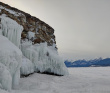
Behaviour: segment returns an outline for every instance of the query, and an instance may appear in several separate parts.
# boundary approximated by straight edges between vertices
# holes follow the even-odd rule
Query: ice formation
[[[23,27],[17,23],[17,22],[13,20],[8,17],[7,17],[4,15],[3,14],[0,18],[1,18],[1,29],[2,29],[1,33],[6,37],[13,43],[18,47],[20,47],[21,33],[23,29]]]
[[[0,48],[0,63],[4,64],[6,67],[7,68],[9,69],[10,74],[12,78],[12,82],[10,83],[12,83],[10,87],[12,88],[16,88],[19,84],[20,73],[20,69],[22,58],[22,52],[19,50],[21,37],[21,33],[23,29],[24,28],[15,21],[11,19],[4,14],[0,16],[1,19],[0,32],[1,35],[0,36],[1,37],[0,40],[1,43]],[[2,81],[2,86],[6,85],[3,82]],[[6,37],[1,36],[4,35]],[[9,90],[8,87],[7,90]],[[14,44],[16,45],[13,45]]]
[[[33,39],[35,35],[35,33],[30,31],[28,33],[28,39]]]
[[[25,57],[26,57],[30,60],[31,60],[34,65],[34,70],[36,71],[45,72],[52,73],[60,75],[67,75],[68,73],[67,69],[63,61],[59,56],[57,52],[53,46],[47,46],[47,43],[44,43],[32,45],[30,42],[23,42],[21,46],[21,49]]]
[[[32,62],[24,56],[22,58],[21,68],[20,69],[21,75],[28,75],[32,73],[34,73],[34,66]]]
[[[55,47],[57,45],[53,44],[53,46],[47,46],[47,43],[42,43],[33,45],[31,41],[35,38],[35,34],[36,32],[38,35],[38,28],[40,29],[41,29],[41,25],[37,28],[35,33],[31,31],[27,32],[27,35],[25,41],[21,40],[21,34],[23,30],[23,27],[14,20],[10,18],[5,14],[1,14],[3,15],[0,15],[0,88],[2,88],[6,90],[11,90],[11,88],[17,88],[19,84],[20,74],[23,75],[27,75],[35,72],[46,72],[55,74],[60,75],[67,75],[68,73],[68,71],[63,61],[59,56]],[[12,14],[16,15],[17,16],[22,15],[19,13],[17,13],[8,9],[5,9],[6,10]],[[47,28],[43,27],[43,30],[46,31],[46,29]],[[0,7],[2,9],[4,9],[1,5]],[[54,39],[50,39],[53,41],[54,43]],[[0,11],[1,13],[1,10]]]
[[[12,78],[8,68],[4,65],[1,63],[0,64],[0,78],[1,88],[2,88],[9,91],[11,90],[12,82]]]
[[[8,90],[11,89],[6,86],[11,85],[11,84],[6,85],[8,84],[7,83],[5,83],[9,81],[4,82],[4,79],[2,77],[3,77],[8,80],[9,80],[10,83],[11,79],[9,77],[8,69],[9,71],[12,78],[12,82],[11,82],[12,84],[13,85],[9,87],[17,88],[18,84],[19,86],[20,72],[20,67],[22,60],[22,52],[18,49],[20,48],[18,48],[5,37],[1,35],[0,36],[0,64],[3,64],[2,66],[1,68],[3,67],[4,64],[4,67],[5,68],[5,67],[8,68],[3,70],[6,71],[2,73],[4,74],[2,75],[0,75],[0,79],[1,77],[2,79],[1,78],[0,80],[2,84],[0,84],[4,87],[3,88]],[[2,70],[4,69],[1,69],[1,72]]]

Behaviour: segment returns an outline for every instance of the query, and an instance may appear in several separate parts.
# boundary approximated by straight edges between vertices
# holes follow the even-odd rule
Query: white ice
[[[20,47],[21,33],[23,31],[23,27],[17,23],[17,22],[13,20],[8,17],[5,16],[5,15],[1,15],[3,16],[0,16],[1,20],[1,28],[2,34],[6,37],[13,43],[18,47]]]
[[[10,92],[0,89],[0,93],[8,93]]]
[[[29,31],[28,34],[28,39],[30,39],[34,38],[35,34],[34,32]]]
[[[12,87],[14,88],[18,87],[19,83],[20,75],[20,68],[22,60],[22,52],[18,49],[20,48],[18,48],[11,42],[5,37],[1,35],[0,36],[0,63],[4,65],[7,69],[9,69],[10,74],[12,77]],[[2,85],[4,86],[5,83],[6,87],[8,85],[4,82]],[[3,77],[7,78],[8,80],[8,77],[9,76],[5,77],[6,75]],[[8,73],[6,70],[4,73]],[[0,79],[2,76],[1,74]],[[2,83],[2,80],[1,81]]]
[[[21,68],[20,69],[21,75],[27,75],[33,73],[34,73],[34,64],[28,59],[24,56],[22,58]]]
[[[23,30],[23,27],[15,21],[7,16],[6,14],[1,14],[3,15],[0,15],[1,22],[0,27],[0,67],[1,65],[0,72],[1,70],[0,77],[0,88],[2,88],[6,90],[11,90],[11,88],[18,88],[20,76],[20,70],[22,75],[25,75],[33,73],[34,71],[47,72],[56,74],[61,75],[68,75],[68,71],[63,61],[59,56],[56,49],[55,50],[55,45],[51,46],[47,46],[47,43],[43,43],[34,45],[31,44],[33,43],[29,41],[27,42],[23,42],[21,45],[21,34]],[[34,38],[35,34],[36,33],[30,32],[28,32],[28,39],[30,40]],[[6,9],[5,8],[0,6],[0,9],[4,9],[11,13],[16,15],[17,14],[13,11]],[[22,51],[22,52],[18,49],[20,48]],[[23,51],[24,56],[22,54]],[[23,58],[21,57],[23,56]]]
[[[5,89],[3,90],[11,91],[12,85],[12,77],[10,72],[9,71],[9,70],[4,64],[0,63],[0,88]]]
[[[20,81],[20,86],[19,90],[14,90],[10,93],[110,93],[110,67],[89,67],[85,68],[69,68],[69,71],[70,75],[61,77],[57,76],[55,76],[40,74],[36,73],[26,78],[21,78]]]
[[[64,62],[59,56],[56,50],[53,46],[47,46],[47,43],[44,43],[32,45],[32,44],[28,42],[24,42],[23,44],[22,42],[21,49],[25,57],[27,57],[32,63],[33,61],[35,71],[46,72],[52,73],[60,75],[67,75],[68,73],[68,71],[64,63]]]

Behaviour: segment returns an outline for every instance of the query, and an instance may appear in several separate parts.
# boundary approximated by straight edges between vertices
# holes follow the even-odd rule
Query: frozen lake
[[[110,93],[110,67],[89,67],[85,68],[81,67],[83,68],[68,68],[68,69],[70,73],[70,75],[68,76],[58,77],[60,76],[55,76],[40,74],[36,73],[26,78],[21,78],[20,82],[20,86],[18,90],[14,90],[10,92],[13,93]],[[3,91],[2,93],[4,93]]]
[[[70,93],[110,93],[110,67],[89,67],[83,68],[83,67],[81,68],[69,68],[70,76],[71,77],[73,77],[73,79],[71,83],[73,88]]]

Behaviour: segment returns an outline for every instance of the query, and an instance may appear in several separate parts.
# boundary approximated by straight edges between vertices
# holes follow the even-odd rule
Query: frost
[[[19,84],[20,74],[20,69],[22,58],[22,52],[12,43],[5,37],[1,35],[0,36],[0,63],[2,64],[8,69],[9,69],[10,74],[12,78],[12,86],[13,88],[17,88]],[[3,75],[4,77],[4,78],[8,79],[8,77],[4,74],[2,75],[0,75],[0,79]],[[7,84],[5,87],[5,81],[2,85],[4,86],[2,87],[6,89]],[[7,71],[3,72],[7,74],[9,72],[6,70]],[[11,81],[10,78],[9,80]],[[8,82],[7,80],[6,82]],[[8,91],[8,88],[7,89]]]
[[[24,55],[25,56],[32,61],[35,67],[35,71],[46,72],[52,73],[60,75],[67,75],[68,73],[68,71],[63,61],[59,56],[56,50],[52,46],[48,47],[47,44],[48,43],[44,43],[33,45],[29,44],[31,43],[26,42],[21,45],[21,49]]]
[[[5,16],[1,16],[0,19],[1,17],[1,27],[3,35],[6,37],[13,43],[18,47],[20,47],[21,33],[23,31],[23,27],[20,25],[15,21]]]

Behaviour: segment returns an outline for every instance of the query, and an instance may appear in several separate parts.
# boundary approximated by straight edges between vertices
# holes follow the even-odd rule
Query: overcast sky
[[[55,29],[55,33],[57,44],[58,49],[59,53],[63,58],[68,59],[76,60],[77,59],[91,59],[95,58],[104,57],[102,58],[110,57],[110,12],[110,0],[0,0],[0,1],[4,2],[8,4],[24,11],[31,14],[32,15],[37,17],[43,21],[44,21],[54,28]]]

